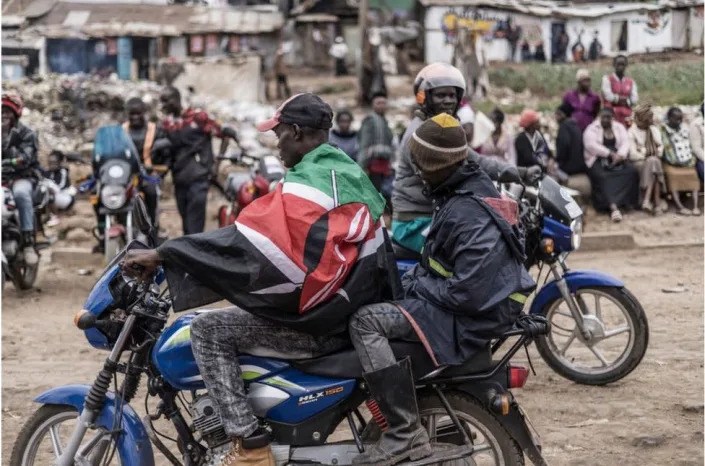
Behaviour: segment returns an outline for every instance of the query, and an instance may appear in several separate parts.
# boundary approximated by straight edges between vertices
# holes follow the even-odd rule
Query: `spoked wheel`
[[[624,288],[604,287],[579,289],[576,293],[576,301],[583,314],[585,326],[589,333],[587,339],[578,327],[565,301],[561,298],[549,303],[545,314],[551,325],[551,333],[538,338],[536,342],[538,351],[549,366],[559,374],[577,383],[592,385],[601,385],[620,380],[636,368],[645,354],[648,344],[648,324],[644,311],[634,296]]]
[[[47,466],[54,465],[68,443],[78,419],[78,413],[73,407],[61,405],[43,405],[34,414],[25,425],[19,435],[13,448],[10,462],[10,466]],[[78,451],[84,461],[75,464],[98,466],[122,466],[121,461],[116,451],[109,463],[104,462],[112,452],[114,443],[104,427],[88,431]]]
[[[446,394],[449,403],[470,437],[474,447],[471,455],[465,458],[444,462],[441,466],[513,466],[524,465],[523,453],[517,444],[492,414],[487,411],[474,399],[464,394],[458,393]],[[421,422],[428,431],[432,443],[458,445],[463,445],[463,438],[440,401],[436,396],[432,395],[418,399]]]

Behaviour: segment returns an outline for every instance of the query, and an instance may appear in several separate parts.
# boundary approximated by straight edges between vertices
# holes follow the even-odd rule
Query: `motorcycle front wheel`
[[[71,406],[61,405],[42,405],[32,416],[23,427],[14,445],[10,461],[10,466],[44,466],[54,464],[68,444],[70,438],[78,419],[78,411]],[[79,454],[83,462],[79,464],[103,465],[107,456],[112,456],[108,466],[122,466],[118,452],[113,452],[114,442],[105,428],[100,427],[87,432],[85,439],[79,448]]]
[[[565,300],[561,297],[547,304],[543,313],[551,324],[550,334],[539,337],[536,341],[537,348],[544,361],[555,371],[562,376],[579,384],[592,385],[603,385],[620,380],[633,371],[641,361],[647,349],[649,333],[646,315],[638,300],[625,288],[611,287],[581,288],[575,292],[575,298],[590,336],[585,338],[576,323]]]

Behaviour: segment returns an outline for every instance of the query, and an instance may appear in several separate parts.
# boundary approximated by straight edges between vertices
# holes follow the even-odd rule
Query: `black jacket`
[[[38,146],[38,142],[36,134],[31,129],[19,122],[15,125],[7,139],[3,141],[2,159],[17,159],[18,162],[14,168],[3,168],[3,176],[8,176],[14,178],[23,178],[32,176],[35,169],[39,167],[37,158]]]
[[[434,209],[432,224],[424,247],[422,261],[402,278],[405,299],[397,303],[415,327],[419,336],[438,364],[459,364],[471,357],[491,340],[510,328],[523,308],[522,297],[534,288],[535,283],[522,264],[524,259],[523,240],[516,225],[511,225],[503,215],[516,214],[517,205],[514,201],[502,199],[488,176],[474,162],[467,162],[442,185],[431,193]]]
[[[556,141],[556,158],[560,169],[570,175],[582,173],[587,173],[587,168],[585,162],[583,144],[583,134],[576,122],[571,118],[567,118],[560,124]]]
[[[517,166],[522,167],[528,167],[536,165],[546,166],[544,158],[553,156],[547,144],[543,135],[539,132],[542,142],[536,151],[534,149],[529,139],[528,135],[524,132],[520,132],[516,137],[514,142],[517,156]]]

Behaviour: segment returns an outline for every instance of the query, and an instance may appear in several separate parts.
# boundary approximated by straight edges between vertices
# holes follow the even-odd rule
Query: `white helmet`
[[[465,79],[459,69],[449,64],[441,62],[437,62],[426,66],[418,73],[415,79],[413,88],[417,104],[424,105],[427,101],[427,91],[437,88],[451,86],[457,88],[458,96],[458,103],[462,100],[466,87]]]

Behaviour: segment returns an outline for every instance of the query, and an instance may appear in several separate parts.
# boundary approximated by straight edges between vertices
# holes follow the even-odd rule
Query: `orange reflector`
[[[554,249],[554,240],[551,238],[544,238],[541,242],[541,247],[544,253],[550,254],[553,253]]]
[[[508,395],[501,395],[501,403],[502,415],[508,415],[510,411],[510,400]]]
[[[88,310],[82,309],[75,314],[74,319],[74,323],[77,327],[78,325],[79,319],[85,314],[89,312]]]

